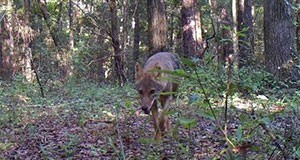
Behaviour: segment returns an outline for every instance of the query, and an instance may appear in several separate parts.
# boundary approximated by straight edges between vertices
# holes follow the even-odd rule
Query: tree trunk
[[[239,0],[238,11],[238,32],[244,33],[239,35],[238,40],[239,38],[239,67],[248,66],[251,61],[252,58],[253,60],[254,45],[254,41],[253,24],[252,5],[252,0]]]
[[[218,63],[220,64],[224,64],[225,60],[227,59],[229,55],[233,53],[233,46],[232,41],[229,41],[229,39],[232,39],[232,35],[230,30],[227,28],[231,28],[232,24],[232,21],[230,20],[228,12],[226,8],[222,8],[221,11],[220,16],[221,30],[221,34],[220,39],[225,41],[223,41],[218,49]]]
[[[233,26],[232,35],[233,51],[233,55],[230,57],[229,58],[231,59],[227,59],[231,61],[229,62],[234,62],[234,61],[237,57],[239,52],[238,43],[238,35],[237,31],[238,32],[237,28],[238,24],[238,15],[237,10],[238,12],[237,1],[239,0],[232,0],[232,10]]]
[[[199,5],[197,0],[183,0],[182,3],[182,11],[181,9],[182,14],[183,44],[183,48],[184,54],[188,57],[198,57],[203,58],[202,51],[203,47],[202,46],[203,39],[202,41],[202,35],[201,16],[199,10]]]
[[[165,51],[167,50],[167,33],[166,14],[166,7],[165,0],[147,0],[148,6],[148,22],[149,42],[149,49],[150,55],[152,55],[158,52]]]
[[[49,30],[51,36],[56,47],[60,47],[61,45],[60,41],[57,34],[58,33],[58,29],[57,27],[53,27],[53,24],[51,19],[50,14],[46,5],[46,2],[44,1],[38,0],[38,3],[42,13],[45,21]]]
[[[0,23],[0,79],[1,79],[5,78],[3,77],[5,72],[4,63],[5,63],[4,59],[4,55],[3,48],[4,43],[3,43],[5,39],[4,32],[4,20],[1,20]]]
[[[120,43],[122,49],[126,50],[126,47],[127,49],[129,39],[128,38],[128,23],[127,19],[128,9],[128,0],[123,0],[122,3],[123,3],[122,6],[122,17],[121,21],[122,27],[120,33],[121,31],[121,45]]]
[[[125,75],[124,64],[123,58],[122,60],[123,55],[122,51],[120,47],[119,36],[119,30],[118,23],[117,10],[116,1],[115,0],[111,0],[109,3],[110,7],[111,17],[111,38],[114,51],[113,55],[114,59],[114,63],[115,67],[114,68],[119,81],[120,85],[123,86],[127,80],[127,79]]]
[[[69,28],[70,32],[69,37],[69,48],[72,52],[74,48],[74,26],[73,28],[74,22],[74,17],[73,4],[72,0],[69,0]]]
[[[134,17],[134,42],[133,46],[134,46],[133,57],[134,63],[133,62],[134,66],[137,61],[138,61],[139,55],[139,51],[140,35],[140,13],[139,15],[140,11],[140,4],[139,0],[136,0],[135,6],[136,4],[136,9]]]
[[[26,54],[22,57],[24,64],[23,74],[24,74],[27,80],[27,81],[31,82],[34,80],[33,71],[31,63],[32,59],[32,54],[30,45],[32,41],[32,36],[30,32],[26,34],[24,34],[23,41],[24,44],[23,45],[25,53]],[[24,9],[25,13],[24,20],[24,26],[28,27],[28,31],[31,30],[32,30],[30,26],[30,0],[24,0]]]
[[[292,6],[290,0],[264,0],[264,36],[265,58],[265,64],[268,69],[278,78],[285,78],[290,76],[288,67],[290,63],[293,63],[292,55],[295,43],[295,30],[293,22],[293,11]]]
[[[1,32],[6,34],[1,34],[2,39],[3,37],[2,46],[2,67],[3,65],[2,73],[1,77],[6,80],[11,80],[15,74],[17,69],[16,68],[16,63],[15,58],[16,60],[14,49],[15,49],[14,42],[14,37],[13,33],[14,23],[13,17],[14,17],[13,13],[12,2],[9,0],[7,2],[6,9],[7,7],[7,14],[3,17],[1,22],[3,30],[4,31]]]
[[[300,0],[296,0],[296,4],[298,5],[297,12],[296,17],[297,15],[296,19],[297,23],[296,32],[297,48],[298,57],[300,54]]]

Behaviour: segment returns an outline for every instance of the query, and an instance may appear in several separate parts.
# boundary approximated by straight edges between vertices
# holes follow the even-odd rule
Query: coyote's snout
[[[175,92],[178,87],[178,83],[168,81],[168,78],[171,78],[170,75],[159,72],[154,72],[155,69],[162,70],[166,70],[173,71],[180,68],[180,64],[178,58],[174,54],[166,52],[159,52],[148,59],[143,69],[139,63],[136,64],[136,72],[135,76],[136,82],[136,89],[140,95],[141,101],[141,107],[145,114],[149,114],[151,111],[154,122],[155,131],[156,131],[155,139],[161,139],[162,133],[166,132],[169,128],[169,121],[167,116],[163,112],[159,118],[159,116],[157,103],[160,102],[163,109],[168,101],[171,95],[167,94],[160,94],[163,92]]]

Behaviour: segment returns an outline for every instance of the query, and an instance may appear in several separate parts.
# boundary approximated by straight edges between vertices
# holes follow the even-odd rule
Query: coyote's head
[[[141,99],[141,107],[145,114],[149,114],[154,103],[158,103],[155,101],[158,99],[159,95],[162,91],[163,90],[163,86],[161,82],[157,80],[161,75],[161,73],[144,71],[144,70],[139,63],[136,63],[136,66],[135,71],[136,71],[135,76],[136,82],[135,86]],[[153,69],[160,69],[160,67],[156,65],[155,66]]]

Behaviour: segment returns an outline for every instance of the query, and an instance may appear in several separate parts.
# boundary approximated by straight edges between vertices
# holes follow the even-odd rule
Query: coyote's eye
[[[138,90],[138,91],[141,96],[143,94],[143,90],[141,89]]]
[[[150,95],[151,95],[155,94],[156,90],[155,89],[151,89],[150,91]]]

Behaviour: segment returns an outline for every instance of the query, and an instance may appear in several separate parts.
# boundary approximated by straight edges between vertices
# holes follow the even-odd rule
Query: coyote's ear
[[[143,76],[144,73],[143,70],[142,66],[137,62],[136,61],[135,70],[135,79],[136,81],[140,80]]]
[[[154,75],[155,79],[157,79],[162,76],[162,73],[158,71],[159,72],[155,72]],[[154,67],[155,70],[161,70],[161,68],[157,62]]]

